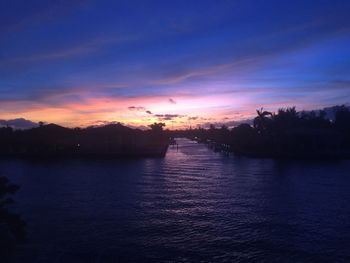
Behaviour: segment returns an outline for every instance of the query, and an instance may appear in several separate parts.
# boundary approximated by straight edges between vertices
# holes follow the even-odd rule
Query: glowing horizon
[[[0,51],[0,119],[24,118],[29,120],[51,122],[70,127],[81,127],[111,122],[117,122],[136,127],[144,127],[154,122],[165,122],[168,128],[181,128],[209,123],[227,123],[249,119],[255,115],[255,109],[263,107],[274,112],[281,107],[296,106],[298,110],[311,110],[350,102],[350,20],[348,14],[350,3],[345,1],[317,2],[295,1],[292,6],[275,0],[264,3],[256,1],[202,1],[200,7],[196,1],[178,1],[172,4],[161,1],[151,1],[146,5],[141,1],[88,1],[66,2],[39,1],[34,4],[27,1],[4,1],[0,6]]]

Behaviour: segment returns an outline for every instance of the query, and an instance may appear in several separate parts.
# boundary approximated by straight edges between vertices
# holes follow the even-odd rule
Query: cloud
[[[16,57],[12,57],[6,60],[3,60],[0,66],[8,66],[13,64],[17,65],[22,63],[23,65],[36,62],[53,60],[66,59],[86,55],[84,56],[90,55],[102,49],[109,45],[116,45],[135,40],[140,37],[137,35],[130,35],[128,36],[111,37],[97,36],[87,40],[83,42],[65,47],[58,48],[46,51],[42,51],[22,56]]]
[[[182,117],[185,115],[173,114],[157,114],[154,116],[159,117]]]
[[[131,106],[127,108],[131,111],[142,112],[146,113],[150,115],[154,115],[153,114],[149,109],[148,111],[145,107],[139,106]]]
[[[156,40],[173,41],[156,34],[156,28],[134,44],[125,46],[116,44],[130,40],[141,32],[125,29],[119,32],[123,25],[109,24],[113,19],[106,19],[107,24],[93,27],[87,26],[91,31],[85,31],[68,23],[61,23],[69,25],[63,37],[47,28],[53,34],[49,41],[43,40],[38,43],[37,39],[47,35],[45,21],[39,20],[43,27],[39,30],[30,30],[4,41],[0,68],[0,119],[12,119],[19,116],[38,121],[44,116],[60,122],[87,121],[102,118],[110,119],[120,118],[126,122],[138,121],[145,122],[144,118],[156,118],[152,113],[168,112],[194,115],[217,116],[218,111],[231,109],[254,112],[255,108],[265,105],[275,107],[272,103],[282,104],[286,101],[308,109],[310,104],[328,105],[349,99],[349,83],[346,77],[346,63],[341,62],[343,57],[336,57],[342,52],[341,48],[334,56],[327,52],[328,48],[337,49],[337,42],[322,42],[344,36],[349,30],[338,32],[345,25],[333,27],[333,18],[318,16],[322,24],[289,23],[292,27],[288,29],[288,25],[274,27],[262,26],[255,32],[235,30],[238,26],[233,27],[225,26],[223,31],[214,29],[213,34],[195,35],[190,39],[185,37],[180,45],[175,42],[165,48],[150,44],[154,33]],[[215,121],[231,121],[227,119],[220,120],[221,115],[215,120],[190,119],[191,123]],[[175,24],[175,28],[187,28],[186,21],[178,18],[179,24]],[[320,65],[310,66],[310,71],[304,71],[306,60]],[[17,50],[23,46],[20,39],[29,39],[25,49]],[[318,54],[326,43],[327,49],[322,57]],[[332,84],[324,80],[336,78],[340,78]],[[28,70],[20,68],[21,64],[32,66]],[[8,67],[7,63],[13,59],[13,67]],[[333,57],[334,61],[329,63],[327,57]],[[47,115],[47,110],[57,113]],[[157,117],[160,118],[177,118],[169,116]],[[307,53],[308,60],[301,59]],[[18,17],[14,17],[12,21],[16,22]],[[315,84],[311,79],[321,82]],[[24,13],[29,14],[28,10],[24,9]],[[33,38],[29,37],[34,32]]]
[[[157,114],[154,116],[158,118],[158,120],[163,121],[168,120],[172,120],[177,118],[181,118],[185,117],[185,115],[173,114]]]
[[[28,129],[36,127],[39,125],[38,123],[27,120],[23,118],[15,118],[17,119],[4,120],[0,120],[0,127],[3,126],[7,126],[11,127],[15,129]]]
[[[177,103],[174,99],[170,98],[167,100],[172,104],[176,104]]]
[[[297,29],[294,25],[292,28],[286,28],[281,31],[268,33],[254,36],[253,38],[245,39],[233,46],[225,49],[225,57],[222,57],[222,51],[215,52],[211,52],[202,58],[207,60],[202,62],[203,66],[198,67],[198,61],[200,57],[194,62],[191,57],[184,62],[177,64],[161,65],[158,75],[163,75],[162,77],[153,81],[153,84],[160,85],[167,85],[181,83],[188,81],[208,78],[228,74],[226,75],[240,77],[244,73],[254,72],[265,69],[270,64],[274,65],[276,59],[292,53],[319,45],[322,42],[335,38],[345,36],[349,34],[349,29],[344,26],[339,26],[334,30],[324,29],[324,25],[332,21],[324,21],[320,24],[314,23],[309,23],[312,25],[300,25]]]
[[[131,111],[146,111],[145,107],[139,106],[130,106],[127,108]]]

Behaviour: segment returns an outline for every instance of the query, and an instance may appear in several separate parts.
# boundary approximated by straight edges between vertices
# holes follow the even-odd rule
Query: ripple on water
[[[22,214],[28,223],[28,241],[19,247],[15,262],[202,262],[262,261],[267,262],[343,262],[350,261],[350,191],[349,162],[327,163],[311,163],[226,156],[216,153],[197,143],[180,139],[178,149],[170,147],[165,159],[148,159],[124,161],[75,161],[40,164],[16,160],[0,160],[0,170],[22,186],[16,197],[17,204],[15,208]]]

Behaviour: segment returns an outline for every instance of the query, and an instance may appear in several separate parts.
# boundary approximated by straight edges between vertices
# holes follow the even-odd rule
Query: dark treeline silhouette
[[[277,113],[271,113],[262,109],[257,111],[257,117],[253,120],[253,125],[245,124],[240,125],[231,129],[224,126],[217,128],[211,125],[209,129],[193,129],[182,131],[173,131],[171,136],[186,137],[206,143],[213,149],[219,151],[232,152],[239,154],[260,157],[314,158],[328,157],[341,158],[350,158],[350,112],[348,107],[344,106],[334,106],[334,119],[327,119],[325,111],[297,112],[295,107],[279,109]]]
[[[8,210],[8,206],[14,202],[10,195],[14,194],[18,190],[18,186],[10,183],[6,176],[0,176],[0,262],[8,262],[13,254],[16,244],[24,239],[26,234],[24,221],[22,220],[20,216]]]
[[[59,126],[55,124],[50,124],[44,125],[43,123],[38,127],[26,130],[15,130],[10,127],[6,127],[0,128],[0,156],[33,157],[71,157],[75,156],[114,157],[140,157],[144,156],[151,157],[160,157],[165,155],[169,142],[163,130],[165,124],[161,123],[155,123],[149,126],[152,129],[144,131],[138,129],[134,129],[118,124],[111,124],[104,126],[72,129]]]

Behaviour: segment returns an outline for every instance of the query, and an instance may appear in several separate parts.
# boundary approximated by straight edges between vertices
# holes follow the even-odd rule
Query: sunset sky
[[[295,105],[300,110],[316,109],[350,102],[350,0],[260,1],[256,0],[170,1],[127,0],[123,1],[33,1],[1,0],[0,5],[0,119],[24,118],[34,121],[54,122],[68,127],[94,125],[117,121],[133,126],[146,126],[156,121],[166,122],[168,127],[185,127],[208,123],[230,123],[251,118],[257,108],[263,107],[270,110]]]

